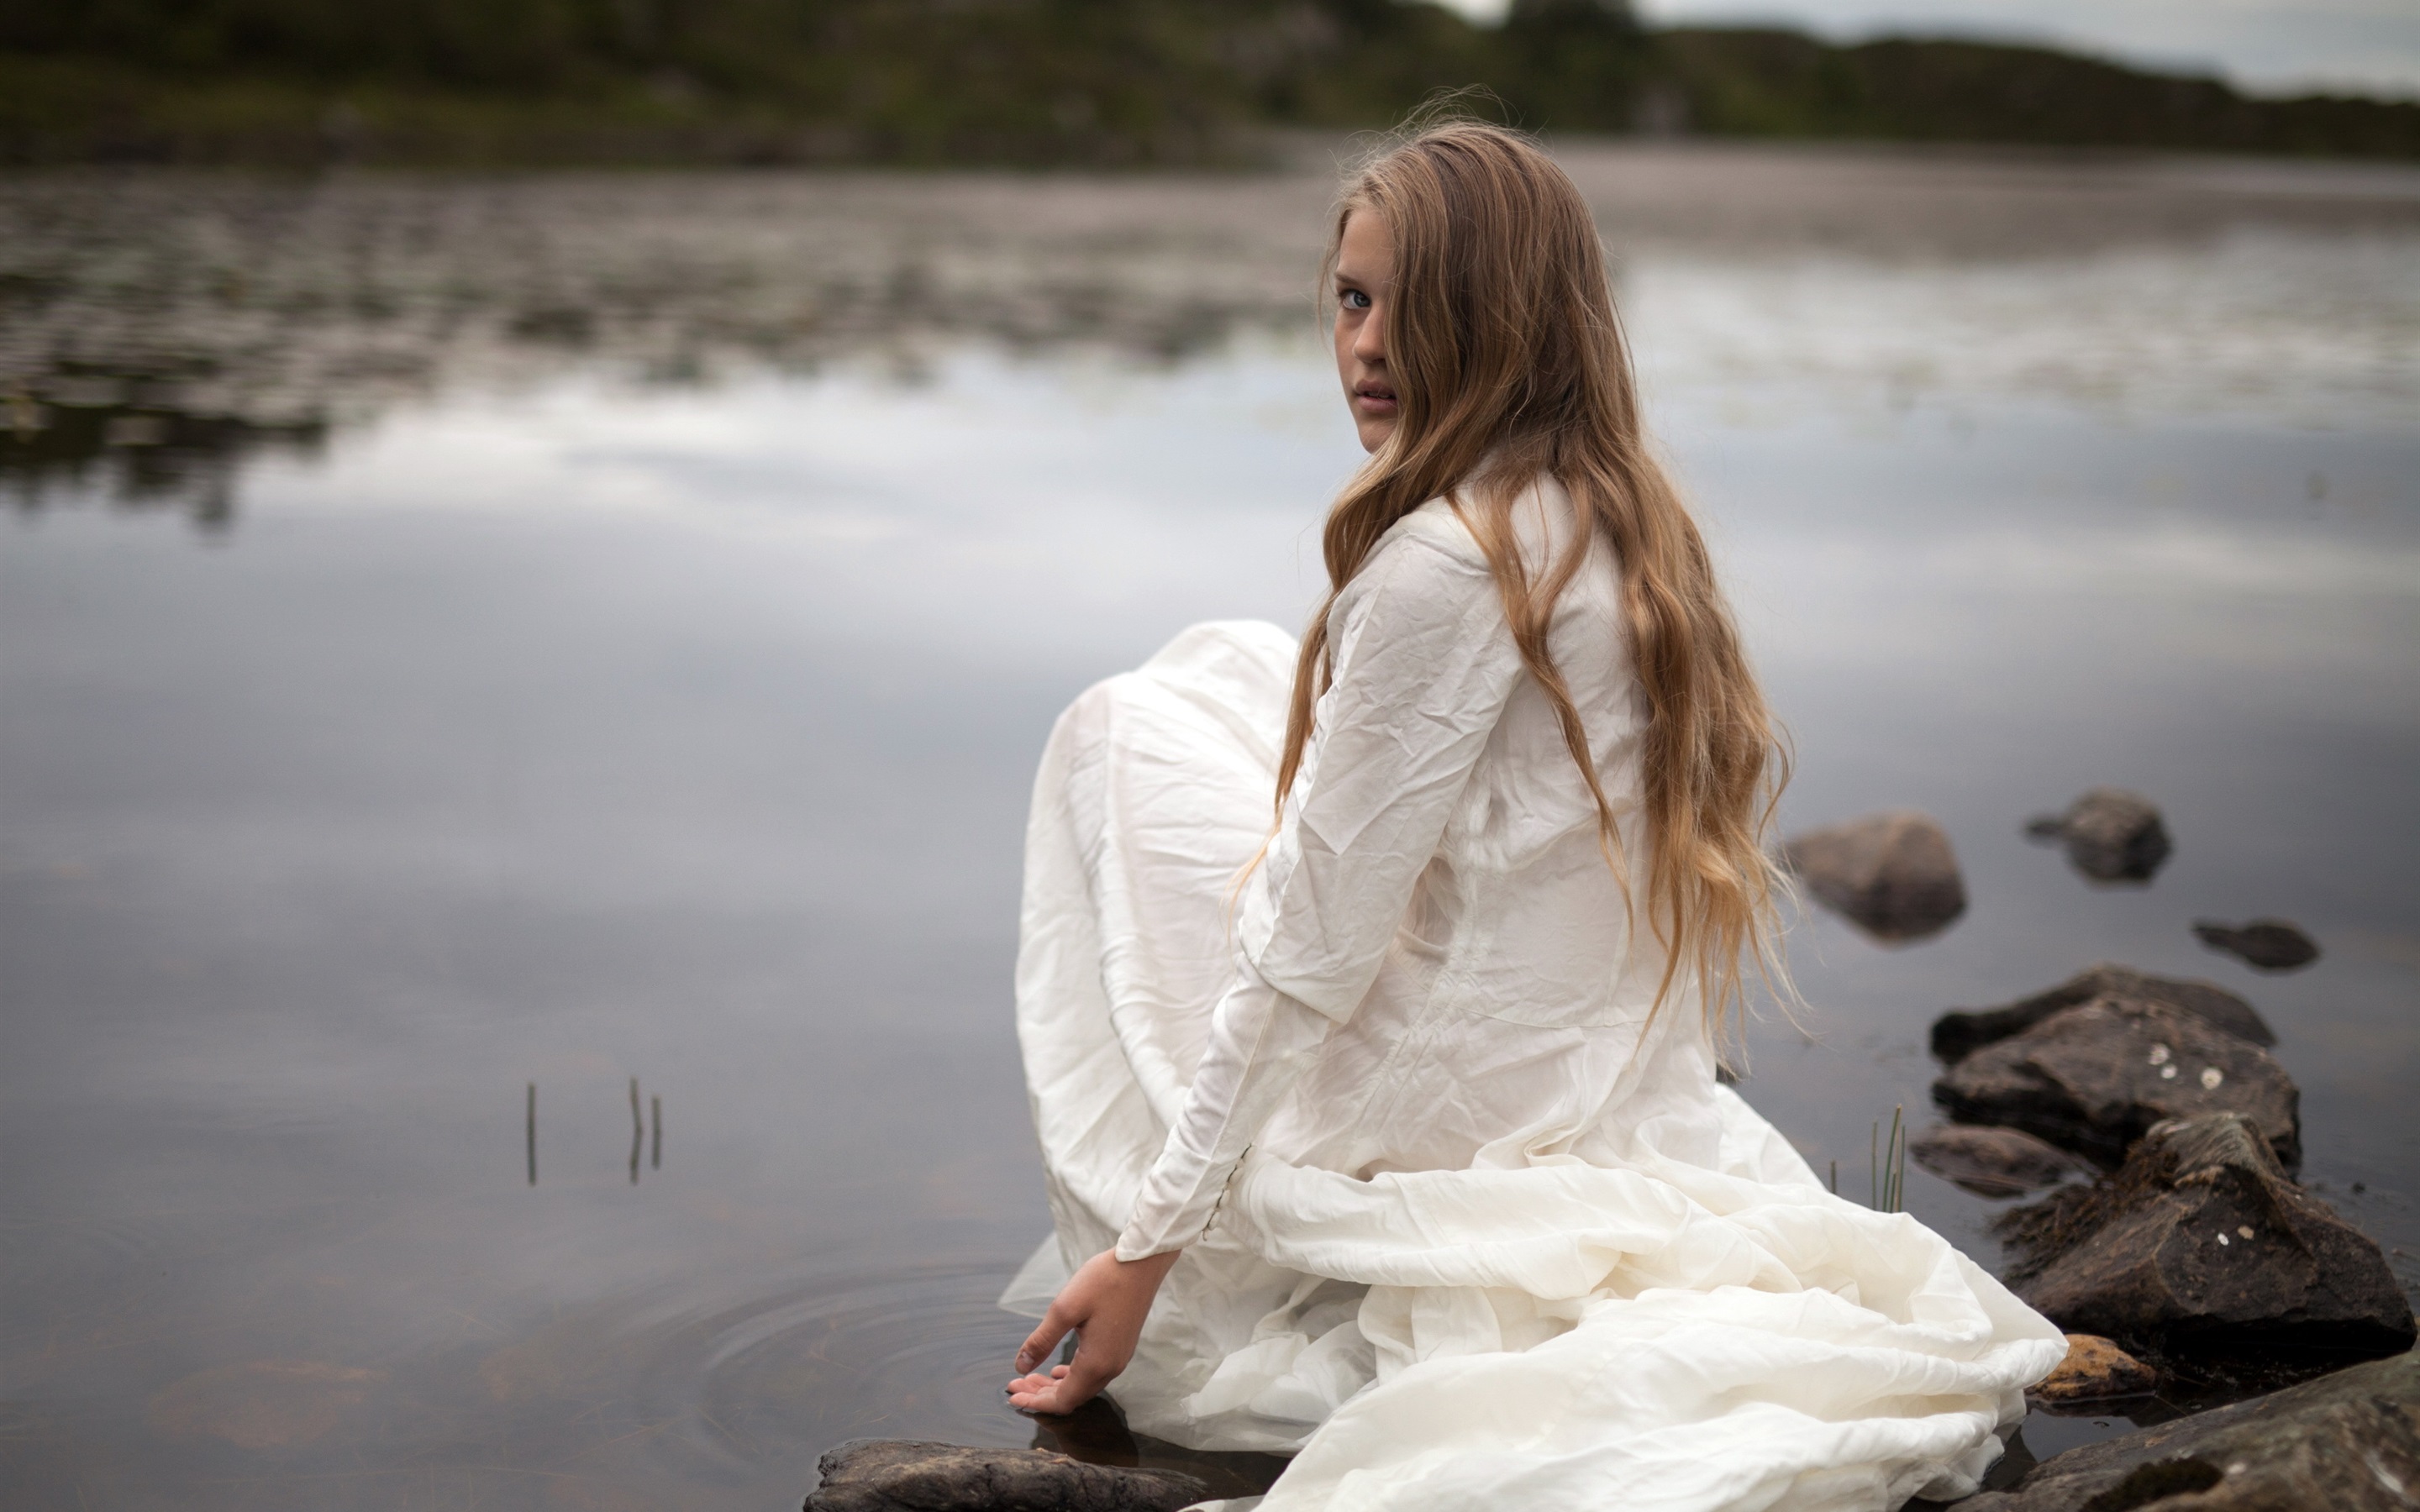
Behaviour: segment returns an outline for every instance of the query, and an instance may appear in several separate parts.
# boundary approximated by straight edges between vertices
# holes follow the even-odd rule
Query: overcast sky
[[[2159,67],[2213,72],[2249,89],[2268,92],[2349,87],[2402,98],[2420,98],[2420,0],[1634,0],[1642,15],[1658,23],[1778,22],[1841,39],[1886,33],[1972,36],[2048,42]],[[1467,13],[1488,18],[1501,13],[1508,0],[1444,0]]]

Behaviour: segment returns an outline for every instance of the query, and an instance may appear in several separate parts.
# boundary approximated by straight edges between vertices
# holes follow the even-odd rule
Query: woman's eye
[[[1346,309],[1364,310],[1371,307],[1371,301],[1366,293],[1358,290],[1346,290],[1341,296],[1341,302]]]

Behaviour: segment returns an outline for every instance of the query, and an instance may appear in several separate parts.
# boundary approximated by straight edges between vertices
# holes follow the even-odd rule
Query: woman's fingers
[[[1054,1381],[1049,1392],[1059,1404],[1051,1410],[1061,1412],[1072,1412],[1099,1394],[1124,1368],[1125,1361],[1105,1366],[1096,1350],[1088,1350],[1079,1340],[1077,1355],[1063,1375]]]
[[[1008,1384],[1007,1393],[1013,1404],[1023,1406],[1021,1398],[1029,1398],[1047,1388],[1052,1382],[1052,1378],[1036,1373],[1020,1378]]]
[[[1048,1376],[1037,1373],[1027,1376],[1011,1384],[1008,1394],[1009,1403],[1017,1410],[1056,1413],[1063,1413],[1073,1410],[1081,1401],[1069,1398],[1066,1367],[1061,1367]]]
[[[1008,1400],[1017,1410],[1050,1414],[1071,1413],[1099,1394],[1117,1372],[1084,1366],[1080,1349],[1077,1365],[1055,1366],[1047,1377],[1035,1372],[1011,1384]]]
[[[1016,1367],[1020,1374],[1034,1371],[1048,1356],[1069,1331],[1077,1325],[1077,1321],[1067,1317],[1059,1304],[1054,1302],[1041,1323],[1020,1348],[1016,1358]]]

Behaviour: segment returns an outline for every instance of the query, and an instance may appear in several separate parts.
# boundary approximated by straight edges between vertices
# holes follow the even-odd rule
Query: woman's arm
[[[1382,547],[1338,618],[1335,680],[1318,705],[1313,737],[1276,836],[1239,904],[1236,975],[1214,1013],[1203,1057],[1115,1251],[1129,1261],[1188,1243],[1203,1230],[1233,1169],[1267,1118],[1336,1026],[1350,1018],[1379,972],[1415,891],[1522,671],[1491,574],[1465,535],[1466,557],[1415,532]],[[1450,519],[1435,522],[1459,537],[1462,527]]]
[[[1249,1144],[1337,1025],[1349,1017],[1376,977],[1416,887],[1521,671],[1492,579],[1474,547],[1466,557],[1416,534],[1380,549],[1339,616],[1333,685],[1320,702],[1312,744],[1274,840],[1242,903],[1236,978],[1215,1010],[1202,1060],[1117,1246],[1081,1266],[1018,1356],[1019,1370],[1032,1372],[1071,1328],[1080,1335],[1076,1361],[1050,1375],[1027,1374],[1010,1388],[1013,1404],[1043,1412],[1071,1412],[1125,1367],[1158,1285],[1182,1247],[1201,1235]]]

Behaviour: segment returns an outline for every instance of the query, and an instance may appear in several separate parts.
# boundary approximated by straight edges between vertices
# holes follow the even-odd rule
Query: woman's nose
[[[1376,312],[1373,311],[1362,322],[1355,336],[1352,347],[1354,357],[1367,365],[1378,365],[1384,363],[1385,353],[1382,323]]]

